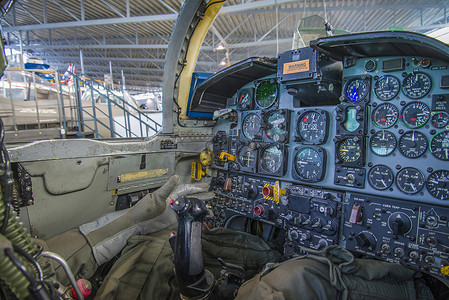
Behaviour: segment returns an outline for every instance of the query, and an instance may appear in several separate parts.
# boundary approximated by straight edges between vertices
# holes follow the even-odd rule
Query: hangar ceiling
[[[13,8],[1,22],[3,34],[8,44],[6,48],[26,52],[29,56],[41,58],[54,69],[65,70],[70,62],[77,66],[78,73],[83,72],[92,77],[101,79],[112,70],[114,83],[120,82],[122,71],[128,88],[147,90],[161,88],[164,61],[173,25],[183,2],[178,0],[123,0],[119,1],[109,0],[18,0]],[[393,27],[411,31],[426,32],[448,27],[449,2],[445,0],[410,1],[394,0],[227,0],[206,37],[199,55],[196,72],[215,72],[224,67],[228,52],[231,64],[251,56],[273,56],[291,48],[293,33],[300,19],[312,15],[318,15],[326,18],[334,28],[355,32],[378,30],[387,30]]]

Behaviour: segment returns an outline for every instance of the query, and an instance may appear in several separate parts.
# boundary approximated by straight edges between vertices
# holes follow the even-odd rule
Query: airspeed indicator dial
[[[428,141],[425,135],[418,131],[412,130],[414,131],[409,131],[405,133],[400,137],[399,142],[399,149],[402,155],[409,158],[417,158],[423,155],[426,151],[428,147]]]
[[[382,156],[387,156],[391,154],[395,150],[397,143],[397,142],[396,138],[392,132],[386,130],[382,130],[377,132],[371,137],[370,143],[370,147],[373,152],[377,155]]]
[[[432,82],[430,77],[428,74],[421,72],[415,72],[408,75],[403,81],[403,91],[406,96],[412,99],[418,99],[422,98],[428,94],[432,86]]]
[[[449,130],[448,130],[437,133],[431,140],[430,145],[430,150],[433,155],[438,159],[445,161],[449,161]]]
[[[407,194],[415,194],[419,192],[423,189],[425,183],[425,179],[423,174],[417,169],[410,167],[402,169],[398,172],[397,177],[396,184],[399,190]]]
[[[429,121],[430,117],[430,108],[425,103],[419,102],[414,102],[410,103],[403,108],[401,115],[403,123],[408,127],[412,129],[419,128],[423,126]]]
[[[297,133],[302,141],[311,144],[320,144],[324,143],[327,135],[326,128],[325,112],[321,113],[314,111],[308,111],[302,114],[301,114],[298,120],[297,129]]]
[[[375,189],[378,190],[383,190],[387,189],[391,186],[394,181],[394,175],[392,170],[388,167],[384,165],[376,165],[369,171],[368,176],[368,180],[369,184]]]
[[[346,98],[352,101],[357,102],[366,99],[369,93],[369,83],[367,80],[363,79],[357,79],[359,78],[351,80],[346,86],[345,92]]]
[[[339,145],[337,150],[337,154],[338,156],[342,161],[352,163],[350,162],[355,162],[360,158],[362,154],[362,150],[359,144],[352,139],[348,138],[349,139],[344,139]]]
[[[295,160],[294,164],[297,177],[301,180],[311,182],[317,182],[321,180],[324,174],[324,169],[325,159],[324,150],[318,147],[306,147],[299,150],[295,156]]]
[[[427,189],[432,196],[438,199],[443,200],[449,200],[449,170],[437,170],[430,174],[427,180]]]
[[[379,78],[375,83],[374,87],[374,91],[377,97],[380,99],[385,101],[390,100],[397,96],[400,90],[400,84],[399,80],[395,77],[390,75],[386,75]]]
[[[258,136],[261,130],[261,118],[256,114],[252,113],[247,115],[244,119],[242,123],[242,131],[244,135],[247,139],[252,140],[254,139],[257,134]]]
[[[431,124],[436,128],[442,128],[446,127],[449,123],[449,114],[445,112],[438,112],[434,114],[431,119]]]
[[[399,116],[399,112],[398,108],[394,105],[389,103],[385,103],[376,107],[372,114],[372,120],[375,126],[384,129],[392,127],[396,122]]]

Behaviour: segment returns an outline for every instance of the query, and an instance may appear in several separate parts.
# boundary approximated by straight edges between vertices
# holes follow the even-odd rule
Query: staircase
[[[162,125],[147,114],[141,111],[133,101],[126,100],[123,94],[110,90],[109,85],[96,81],[88,76],[84,75],[80,76],[69,72],[72,77],[74,90],[73,97],[70,101],[65,101],[61,98],[63,124],[67,137],[114,138],[119,138],[148,137],[156,134],[161,130]]]

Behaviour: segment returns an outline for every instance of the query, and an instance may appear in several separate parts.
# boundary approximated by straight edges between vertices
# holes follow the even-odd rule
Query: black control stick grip
[[[197,299],[207,296],[211,290],[214,284],[214,279],[212,274],[204,268],[202,252],[201,236],[202,224],[203,219],[207,214],[207,210],[204,202],[201,199],[193,198],[180,197],[170,202],[172,208],[178,215],[178,230],[173,250],[175,254],[175,269],[181,295],[188,298]]]

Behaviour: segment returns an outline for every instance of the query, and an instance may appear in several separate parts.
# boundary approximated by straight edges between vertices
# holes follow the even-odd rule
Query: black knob
[[[376,248],[377,242],[375,237],[371,232],[363,231],[356,236],[355,239],[357,243],[360,247],[370,249],[368,250],[373,250]]]
[[[248,189],[248,198],[252,198],[252,199],[256,198],[258,193],[258,189],[257,186],[253,185],[251,185]]]
[[[405,234],[409,232],[411,228],[411,223],[410,219],[406,214],[397,212],[392,214],[391,215],[389,219],[389,225],[392,231],[393,235],[401,235]]]

